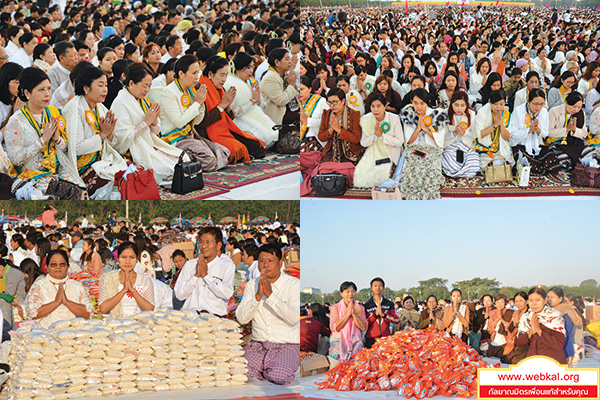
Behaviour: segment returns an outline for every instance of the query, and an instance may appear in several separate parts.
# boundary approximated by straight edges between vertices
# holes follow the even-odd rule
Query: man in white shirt
[[[175,296],[181,300],[186,300],[182,308],[193,310],[197,312],[206,312],[223,318],[227,313],[227,304],[233,293],[234,283],[235,265],[227,255],[223,254],[223,238],[221,230],[215,227],[207,227],[200,231],[199,247],[201,254],[198,258],[187,261],[181,272],[174,289]]]
[[[35,232],[31,232],[27,234],[27,235],[24,242],[27,252],[26,256],[31,259],[35,261],[38,265],[40,265],[40,261],[39,257],[36,253],[36,248],[35,244],[39,238],[39,235]]]
[[[25,68],[31,67],[33,63],[33,49],[38,45],[37,38],[31,33],[27,32],[22,35],[19,39],[19,41],[21,48],[13,54],[13,56],[9,58],[11,62],[13,62],[18,64]]]
[[[300,364],[299,346],[300,332],[300,318],[299,314],[300,302],[299,292],[300,288],[299,279],[281,273],[282,259],[281,249],[276,244],[266,244],[259,249],[258,267],[260,272],[260,278],[254,279],[248,282],[241,302],[236,312],[236,316],[241,325],[252,321],[252,340],[245,348],[245,357],[248,361],[248,369],[247,376],[261,380],[266,379],[275,384],[290,384]]]
[[[168,52],[164,54],[161,60],[162,63],[166,63],[172,58],[179,58],[183,51],[183,43],[181,38],[177,35],[170,35],[165,42],[165,46]]]
[[[73,43],[65,41],[61,41],[54,45],[54,51],[56,55],[57,61],[48,71],[47,74],[50,80],[53,93],[57,90],[59,86],[69,79],[70,72],[76,64],[76,58],[77,52]]]

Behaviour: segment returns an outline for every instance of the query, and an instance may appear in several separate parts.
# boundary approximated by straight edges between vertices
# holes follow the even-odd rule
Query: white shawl
[[[115,145],[117,141],[115,137],[111,143],[107,140],[101,145],[91,151],[85,151],[78,155],[78,142],[92,137],[96,134],[92,126],[85,120],[85,111],[89,109],[87,102],[83,96],[75,96],[67,105],[63,111],[63,115],[67,121],[68,151],[68,156],[73,164],[77,166],[77,156],[100,150],[102,150],[102,155],[100,159],[93,163],[92,167],[99,177],[110,181],[114,180],[114,176],[117,172],[128,169],[125,161],[116,150],[114,150],[111,144]],[[97,106],[99,118],[103,118],[108,111],[105,106],[100,103]]]
[[[473,128],[476,139],[484,146],[490,146],[492,143],[492,133],[482,138],[481,133],[482,130],[492,125],[492,115],[491,104],[489,103],[485,105],[477,112]],[[500,134],[499,141],[500,141],[499,146],[498,153],[512,165],[514,164],[514,160],[511,147],[509,141],[505,140]],[[513,117],[511,116],[509,124],[506,129],[512,134]],[[505,112],[509,112],[507,109]]]
[[[133,160],[147,169],[153,169],[156,176],[156,181],[166,180],[170,181],[173,175],[175,165],[182,151],[175,147],[168,144],[158,137],[160,130],[160,119],[157,126],[151,129],[144,122],[146,116],[138,101],[128,90],[124,89],[120,91],[112,104],[111,108],[117,119],[114,134],[117,140],[115,148],[120,154],[125,154],[129,149]]]

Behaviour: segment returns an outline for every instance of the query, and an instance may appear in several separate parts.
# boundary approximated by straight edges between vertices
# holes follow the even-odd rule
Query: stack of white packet
[[[246,382],[246,363],[241,345],[241,331],[237,322],[216,317],[206,314],[198,315],[188,310],[177,311],[163,309],[156,311],[142,313],[130,319],[116,319],[112,318],[85,320],[79,318],[55,323],[47,330],[35,325],[24,325],[16,331],[12,339],[12,348],[9,360],[12,371],[2,396],[11,399],[68,399],[99,396],[108,396],[150,391],[175,390],[240,385]]]

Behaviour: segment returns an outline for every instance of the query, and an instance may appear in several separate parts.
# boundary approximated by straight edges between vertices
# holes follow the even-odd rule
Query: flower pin
[[[531,120],[531,116],[530,114],[526,114],[525,119],[524,121],[527,127],[530,127]]]
[[[65,130],[66,126],[66,121],[64,117],[62,116],[57,116],[56,119],[58,124],[59,130]]]
[[[423,121],[427,127],[431,127],[433,122],[432,117],[428,115],[426,115],[423,119]]]
[[[93,126],[95,121],[95,117],[93,112],[90,110],[86,110],[85,113],[85,118],[88,123],[89,124]]]
[[[459,126],[464,129],[467,130],[469,128],[469,124],[465,121],[463,121],[459,123]]]
[[[381,126],[383,133],[386,133],[390,131],[391,127],[391,126],[389,122],[383,122],[382,121]]]
[[[349,98],[349,102],[354,105],[358,105],[357,102],[357,97],[355,95],[351,95]]]
[[[191,99],[189,95],[187,94],[183,94],[181,97],[181,105],[186,108],[190,106],[191,102]]]

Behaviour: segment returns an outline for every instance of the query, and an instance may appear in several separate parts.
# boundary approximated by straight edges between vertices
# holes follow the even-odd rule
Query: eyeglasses
[[[545,104],[545,102],[532,102],[531,105],[538,107],[543,107]]]
[[[327,104],[330,106],[337,106],[340,102],[339,100],[329,101],[328,99]]]

